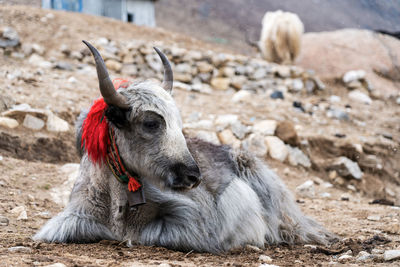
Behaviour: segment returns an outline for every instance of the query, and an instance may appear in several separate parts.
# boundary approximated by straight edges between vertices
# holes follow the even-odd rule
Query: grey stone
[[[346,121],[350,119],[348,113],[345,111],[338,109],[334,108],[327,110],[327,116],[335,118],[339,120],[344,120]]]
[[[62,263],[55,263],[53,264],[43,266],[45,267],[66,267],[66,265]]]
[[[23,210],[19,215],[17,218],[17,221],[21,220],[25,220],[24,221],[28,219],[27,213],[26,210]]]
[[[400,259],[400,250],[386,250],[384,253],[384,260],[387,261],[395,260]]]
[[[14,47],[18,45],[19,43],[19,36],[17,32],[17,31],[10,27],[2,27],[4,28],[0,29],[0,47],[3,48],[10,47]]]
[[[351,160],[346,157],[341,157],[334,159],[332,163],[328,166],[328,170],[335,170],[340,176],[347,177],[351,177],[359,180],[362,179],[363,174],[360,169],[357,163]]]
[[[363,70],[353,70],[346,72],[343,76],[343,82],[345,83],[349,83],[353,81],[357,81],[365,78],[366,74],[367,73]]]
[[[40,119],[29,114],[27,114],[23,122],[23,126],[27,128],[35,130],[39,130],[43,128],[45,124],[43,120]]]
[[[53,114],[54,113],[49,112],[48,115],[46,124],[47,128],[48,131],[55,132],[65,132],[69,130],[69,123],[64,120],[60,118]]]
[[[230,129],[226,129],[218,133],[219,140],[220,140],[222,144],[224,144],[232,146],[234,148],[239,148],[241,143],[240,142],[234,135]]]
[[[194,129],[211,130],[213,127],[213,122],[210,120],[199,120],[201,121],[197,121],[189,123],[185,123],[183,126],[184,129]]]
[[[272,262],[272,258],[266,255],[260,255],[258,259],[260,262],[265,263],[270,263]]]
[[[38,67],[45,68],[51,68],[52,66],[52,64],[48,61],[47,61],[42,57],[39,55],[35,53],[34,53],[29,57],[28,62],[31,64]]]
[[[0,226],[8,226],[9,224],[9,219],[7,217],[1,216],[0,217]]]
[[[296,147],[292,147],[288,145],[287,146],[287,147],[289,151],[288,160],[291,165],[295,166],[300,165],[307,168],[311,167],[311,163],[308,157],[300,149]]]
[[[367,95],[361,91],[357,90],[353,90],[355,91],[351,91],[348,95],[351,100],[359,102],[359,103],[370,104],[372,103],[372,99]]]
[[[223,129],[230,125],[231,125],[237,121],[238,121],[238,115],[230,114],[223,114],[225,115],[220,115],[216,118],[215,123],[215,125],[220,127]]]
[[[247,90],[242,90],[238,92],[237,92],[233,95],[232,100],[233,103],[246,102],[251,100],[252,93]]]
[[[396,103],[400,105],[400,97],[397,97],[396,102]]]
[[[60,61],[58,62],[54,65],[55,70],[56,69],[71,71],[73,70],[73,69],[72,65],[67,62]]]
[[[199,92],[205,94],[210,94],[212,93],[212,89],[208,84],[204,83],[196,83],[191,86],[191,90],[195,92]]]
[[[8,252],[15,253],[31,253],[32,251],[32,249],[28,247],[22,246],[14,246],[16,247],[12,247],[8,248]]]
[[[233,133],[238,139],[242,140],[246,135],[246,134],[250,132],[250,128],[244,125],[239,121],[235,121],[235,122],[231,124],[231,129]]]
[[[256,80],[259,80],[267,76],[267,70],[264,68],[259,68],[252,74],[252,78]]]
[[[306,91],[310,93],[314,91],[316,85],[313,80],[309,79],[307,79],[305,83],[305,85]]]

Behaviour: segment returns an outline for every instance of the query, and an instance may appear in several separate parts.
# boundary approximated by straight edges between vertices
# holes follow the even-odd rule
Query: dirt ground
[[[43,131],[31,132],[21,126],[12,130],[0,129],[0,148],[2,159],[0,163],[0,216],[9,218],[9,225],[0,225],[0,266],[43,266],[58,262],[70,266],[156,266],[165,263],[175,266],[258,266],[262,263],[259,259],[260,255],[270,255],[273,264],[280,266],[326,266],[332,264],[347,266],[400,266],[400,261],[386,263],[381,256],[361,263],[355,260],[360,251],[400,249],[400,207],[368,204],[374,199],[385,197],[385,188],[390,186],[393,190],[398,189],[400,181],[394,181],[382,171],[374,170],[366,171],[364,181],[347,181],[342,185],[336,184],[329,188],[324,187],[324,181],[329,181],[328,174],[319,168],[305,169],[267,159],[269,166],[276,171],[292,191],[306,180],[315,180],[317,193],[315,198],[296,198],[303,212],[314,218],[339,237],[340,241],[329,248],[324,248],[300,245],[294,246],[267,246],[264,250],[254,251],[248,248],[234,251],[221,255],[190,252],[186,253],[173,251],[157,247],[138,247],[128,248],[122,243],[106,241],[94,244],[50,244],[33,242],[31,237],[48,219],[62,210],[62,206],[53,201],[49,193],[52,188],[62,185],[66,178],[60,168],[66,163],[80,163],[74,147],[74,133],[72,129],[68,133],[56,134]],[[181,110],[184,121],[195,111],[201,113],[201,118],[221,114],[238,114],[244,122],[254,117],[258,119],[292,120],[296,122],[299,136],[304,140],[310,140],[311,159],[352,151],[345,144],[359,144],[361,136],[371,153],[381,153],[382,158],[395,170],[399,168],[399,124],[400,108],[392,100],[374,99],[374,103],[366,109],[362,104],[352,103],[351,114],[359,121],[367,123],[367,127],[360,127],[354,122],[337,123],[326,117],[326,123],[318,124],[314,118],[293,110],[292,101],[300,99],[306,103],[324,102],[332,94],[343,96],[344,105],[350,103],[340,85],[328,84],[328,90],[318,95],[289,95],[285,101],[273,101],[266,95],[261,94],[251,103],[232,104],[230,92],[217,92],[211,96],[176,90],[174,96]],[[25,7],[14,7],[0,6],[0,24],[12,26],[19,32],[22,42],[35,42],[45,47],[51,58],[51,51],[58,49],[61,44],[66,44],[76,50],[83,48],[79,40],[105,37],[122,41],[137,38],[155,42],[159,40],[189,48],[221,50],[225,48],[212,46],[184,36],[158,29],[140,28],[113,20],[82,15],[76,16],[62,12],[52,12],[56,15],[50,24],[41,20],[49,11]],[[87,107],[99,95],[95,75],[51,69],[37,75],[37,68],[26,63],[26,58],[21,60],[0,56],[0,91],[2,95],[12,95],[17,103],[27,103],[36,108],[48,108],[72,125],[80,110]],[[7,80],[6,75],[17,70],[33,75],[29,79]],[[27,211],[28,220],[17,220],[18,215],[10,212],[16,206],[24,206]],[[349,250],[354,257],[346,262],[338,263],[337,258]],[[27,252],[9,252],[9,247],[22,246],[29,248]],[[77,84],[65,83],[72,76],[78,80]],[[345,140],[336,138],[337,133],[346,134]],[[391,140],[383,138],[382,133],[391,134]],[[331,193],[330,198],[323,197],[319,193]],[[347,185],[354,185],[356,190],[349,190]]]

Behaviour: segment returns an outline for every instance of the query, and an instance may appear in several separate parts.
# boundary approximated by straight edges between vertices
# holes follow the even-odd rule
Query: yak
[[[69,202],[63,211],[48,221],[32,239],[47,242],[78,243],[97,242],[104,239],[123,241],[129,246],[140,245],[154,245],[176,250],[220,253],[247,245],[262,247],[266,244],[328,243],[334,236],[312,219],[304,215],[296,204],[291,194],[278,176],[249,151],[235,150],[228,146],[220,146],[196,139],[185,137],[182,131],[182,120],[178,109],[171,95],[173,84],[173,73],[168,59],[159,49],[155,48],[164,66],[164,79],[162,84],[148,80],[131,83],[113,84],[100,53],[89,43],[84,41],[94,56],[102,98],[95,101],[90,110],[81,113],[77,122],[77,147],[81,154],[79,174],[72,190]]]

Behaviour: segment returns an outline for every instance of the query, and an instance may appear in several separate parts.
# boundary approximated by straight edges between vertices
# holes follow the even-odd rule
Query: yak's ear
[[[122,109],[118,107],[113,105],[109,105],[105,111],[105,115],[108,121],[110,122],[118,128],[121,128],[127,125],[128,123],[126,113],[130,111],[128,110]]]

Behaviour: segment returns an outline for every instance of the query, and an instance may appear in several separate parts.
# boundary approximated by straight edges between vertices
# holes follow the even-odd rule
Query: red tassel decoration
[[[132,177],[129,178],[128,186],[128,190],[132,192],[134,192],[140,188],[138,187],[142,186]]]

